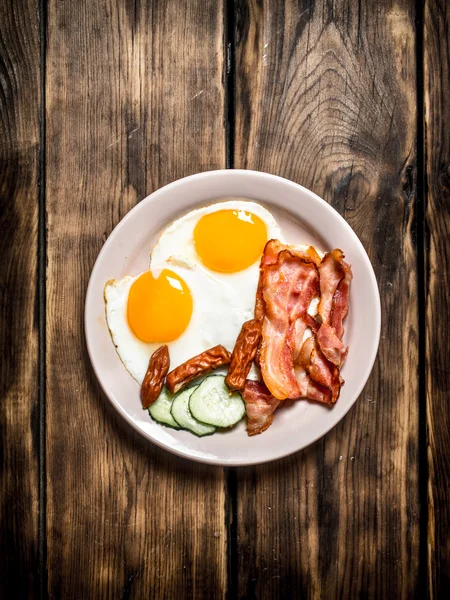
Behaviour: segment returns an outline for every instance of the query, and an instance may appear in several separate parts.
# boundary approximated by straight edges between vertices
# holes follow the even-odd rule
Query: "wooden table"
[[[444,0],[411,1],[177,0],[3,0],[0,9],[0,123],[1,399],[0,412],[1,460],[0,597],[5,598],[283,598],[419,598],[448,596],[450,583],[450,380],[449,358],[450,168],[450,4]],[[377,275],[382,302],[382,335],[377,363],[360,399],[343,421],[319,442],[292,457],[263,466],[238,469],[211,468],[181,460],[144,441],[122,421],[102,395],[88,362],[83,333],[83,310],[87,282],[97,254],[115,225],[137,202],[164,184],[193,173],[226,167],[263,170],[290,178],[319,193],[346,218],[366,247]]]

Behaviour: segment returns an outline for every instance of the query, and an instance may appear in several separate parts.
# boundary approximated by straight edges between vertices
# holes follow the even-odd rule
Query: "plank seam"
[[[238,553],[237,530],[237,473],[236,469],[231,467],[226,470],[225,506],[227,538],[227,599],[232,600],[238,598]]]
[[[47,16],[47,0],[40,0],[39,4],[40,62],[40,95],[39,134],[40,144],[39,148],[38,223],[38,301],[39,310],[38,331],[38,368],[39,424],[39,483],[38,506],[38,525],[39,597],[43,599],[48,597],[47,576],[46,504],[46,269],[47,251],[46,228],[46,88]]]
[[[225,21],[224,25],[225,75],[225,132],[226,168],[233,169],[235,162],[234,156],[235,152],[235,114],[236,110],[235,103],[236,99],[235,92],[236,67],[235,54],[235,0],[226,0],[224,15]],[[225,490],[225,527],[227,534],[227,590],[226,595],[228,599],[233,600],[238,597],[238,555],[237,532],[237,473],[235,469],[229,467],[225,472],[226,481]]]
[[[235,0],[226,0],[225,23],[224,31],[225,37],[225,58],[226,62],[225,69],[225,131],[226,139],[225,143],[226,147],[226,168],[233,169],[235,162],[234,158],[235,148],[235,86],[236,72],[235,49]]]
[[[425,598],[429,597],[428,580],[428,473],[427,448],[426,371],[426,333],[425,250],[425,238],[424,225],[427,188],[425,164],[426,156],[424,128],[425,124],[424,91],[424,7],[421,0],[416,0],[416,73],[417,135],[417,171],[416,204],[417,263],[418,281],[418,351],[419,363],[418,382],[419,404],[419,487],[420,516],[419,559],[419,597]]]

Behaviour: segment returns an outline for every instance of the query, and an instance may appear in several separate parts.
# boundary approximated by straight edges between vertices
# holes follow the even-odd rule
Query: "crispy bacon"
[[[321,259],[319,255],[313,246],[309,246],[305,252],[311,259],[316,265],[318,267],[319,267],[321,263]]]
[[[317,320],[321,323],[331,324],[331,318],[333,298],[340,282],[344,276],[344,270],[342,266],[344,255],[341,250],[336,249],[325,255],[319,267],[320,281],[320,301],[318,307],[318,311]]]
[[[339,398],[341,386],[344,383],[340,376],[338,368],[329,361],[325,357],[318,346],[316,345],[315,349],[311,356],[311,367],[309,373],[311,380],[317,384],[329,390],[331,395],[329,403],[334,404],[337,400]]]
[[[320,289],[321,297],[318,307],[318,314],[316,318],[321,325],[317,333],[317,340],[322,352],[328,360],[338,367],[342,366],[348,351],[342,341],[343,331],[343,321],[347,315],[350,282],[352,278],[351,267],[344,260],[344,255],[341,250],[336,249],[326,255],[319,267],[320,279]]]
[[[255,319],[262,321],[262,341],[257,357],[265,384],[273,397],[279,400],[305,397],[331,405],[338,399],[342,382],[339,369],[348,353],[342,341],[343,328],[342,324],[348,312],[349,287],[352,276],[351,267],[344,260],[344,255],[340,249],[327,253],[322,261],[313,247],[306,249],[286,245],[277,240],[271,240],[267,243],[260,265],[260,276],[255,307]],[[311,317],[307,311],[312,298],[319,295],[320,299],[316,318]],[[303,342],[306,327],[311,328],[312,336]]]
[[[246,405],[247,421],[247,430],[249,436],[259,434],[266,430],[271,424],[273,420],[275,411],[281,401],[273,397],[265,385],[256,381],[246,380],[245,386],[243,391],[242,396]]]
[[[318,295],[319,291],[319,280],[317,268],[310,268],[298,298],[294,309],[290,310],[290,316],[291,320],[294,324],[295,335],[294,362],[296,362],[303,343],[303,338],[307,327],[315,328],[315,321],[307,312],[312,299]]]
[[[332,327],[334,328],[339,339],[341,340],[344,332],[343,325],[343,320],[347,317],[350,285],[352,278],[352,271],[350,265],[344,261],[342,261],[342,267],[344,271],[344,276],[341,280],[334,295],[333,300],[331,323]]]
[[[295,400],[305,398],[328,404],[330,403],[330,392],[328,389],[313,381],[306,370],[301,364],[296,364],[295,370],[299,386],[300,394],[298,398],[292,398]]]
[[[314,247],[310,246],[306,249],[292,245],[287,245],[276,239],[271,239],[266,244],[260,264],[260,276],[256,293],[255,310],[255,318],[261,320],[264,318],[265,311],[263,295],[263,273],[266,266],[273,265],[277,262],[279,253],[283,250],[288,250],[292,255],[307,261],[312,261],[318,268],[321,260]]]
[[[273,239],[268,241],[264,249],[260,264],[260,275],[256,295],[254,317],[260,321],[264,318],[265,310],[263,295],[263,284],[264,268],[277,262],[278,255],[284,245],[279,240]]]
[[[335,328],[327,324],[323,323],[317,331],[317,340],[322,352],[328,360],[338,367],[340,367],[344,362],[348,352],[348,349],[336,334]]]
[[[326,404],[333,404],[330,400],[330,390],[309,378],[307,391],[306,398],[312,400]]]
[[[344,382],[340,376],[339,369],[329,361],[327,359],[322,352],[315,338],[310,336],[305,341],[302,347],[300,355],[301,366],[305,369],[309,376],[313,385],[308,384],[307,397],[331,404],[335,403],[339,396],[341,386]],[[313,393],[321,398],[312,396]]]
[[[300,351],[304,332],[307,326],[306,321],[307,310],[312,297],[318,293],[319,278],[317,268],[309,257],[296,256],[287,250],[280,250],[276,263],[262,260],[261,280],[264,314],[262,329],[262,342],[260,350],[260,365],[264,381],[273,396],[279,399],[296,398],[301,395],[294,369],[294,363]]]

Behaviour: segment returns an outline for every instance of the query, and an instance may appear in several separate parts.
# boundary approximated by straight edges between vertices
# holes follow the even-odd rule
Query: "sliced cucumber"
[[[191,395],[198,386],[194,387],[188,388],[182,391],[177,395],[175,397],[172,404],[171,412],[172,416],[181,428],[188,430],[200,437],[214,433],[217,427],[211,425],[205,424],[194,418],[189,409],[189,400]]]
[[[192,393],[189,400],[189,408],[194,418],[201,422],[220,427],[229,427],[241,420],[245,413],[245,405],[239,393],[230,393],[225,383],[225,376],[214,375],[206,378],[203,381]]]
[[[158,422],[175,428],[179,428],[179,426],[172,416],[171,411],[172,404],[175,396],[169,392],[165,386],[156,401],[149,406],[149,413],[154,420]]]

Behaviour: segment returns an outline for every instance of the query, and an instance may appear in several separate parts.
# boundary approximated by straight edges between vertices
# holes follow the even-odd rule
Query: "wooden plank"
[[[411,598],[418,594],[419,566],[417,277],[414,220],[416,108],[415,92],[414,17],[412,5],[407,0],[374,2],[339,1],[335,3],[254,1],[238,2],[236,73],[236,167],[254,168],[285,176],[308,187],[326,199],[345,217],[363,242],[375,268],[382,300],[383,329],[378,359],[365,391],[345,419],[321,441],[289,459],[239,472],[237,517],[239,562],[239,598],[323,598],[374,597]]]
[[[429,482],[428,489],[428,530],[429,590],[431,598],[441,598],[446,596],[450,587],[450,415],[449,391],[450,387],[449,352],[450,328],[449,320],[450,306],[449,299],[450,279],[448,266],[450,261],[450,120],[450,43],[449,39],[450,15],[450,4],[443,0],[436,2],[426,2],[424,17],[424,89],[425,111],[425,162],[427,189],[425,221],[426,238],[425,255],[426,293],[426,373]]]
[[[48,564],[50,597],[78,598],[161,597],[171,598],[224,597],[226,585],[225,481],[223,469],[206,468],[174,457],[145,442],[127,427],[102,395],[88,363],[82,331],[85,290],[93,263],[107,235],[129,209],[153,190],[181,176],[225,166],[223,63],[223,7],[212,1],[181,2],[114,2],[109,0],[68,2],[50,0],[48,10],[47,109],[48,313],[47,343],[48,411],[47,417],[48,489]]]
[[[39,425],[39,404],[37,384],[38,336],[37,257],[39,149],[40,74],[39,25],[38,3],[33,0],[6,0],[0,4],[0,145],[0,349],[0,390],[0,545],[2,549],[0,564],[0,596],[5,598],[20,597],[37,598],[39,588],[38,557]]]

